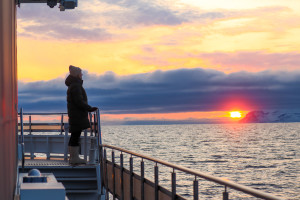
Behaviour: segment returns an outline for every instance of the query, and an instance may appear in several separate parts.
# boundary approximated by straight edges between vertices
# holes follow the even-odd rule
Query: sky
[[[72,64],[83,69],[83,85],[87,92],[90,105],[100,107],[105,122],[125,124],[144,123],[217,123],[238,121],[229,117],[229,111],[240,111],[244,117],[248,112],[256,110],[277,110],[291,112],[300,111],[300,1],[295,0],[165,0],[79,0],[77,9],[60,12],[58,7],[51,9],[45,4],[21,4],[17,11],[18,53],[19,105],[26,111],[60,111],[66,112],[66,88],[64,81],[68,74],[68,66]]]

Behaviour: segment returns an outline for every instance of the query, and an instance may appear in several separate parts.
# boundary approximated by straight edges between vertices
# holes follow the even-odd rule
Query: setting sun
[[[242,114],[241,116],[241,112],[237,111],[232,111],[234,112],[230,112],[230,117],[233,118],[241,118]]]

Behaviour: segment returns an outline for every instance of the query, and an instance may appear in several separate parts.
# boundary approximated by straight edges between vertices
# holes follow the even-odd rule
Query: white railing
[[[67,113],[24,113],[21,107],[19,115],[19,143],[24,145],[23,146],[25,153],[29,154],[30,158],[34,159],[36,153],[43,153],[47,155],[47,159],[50,159],[51,157],[60,158],[64,158],[66,161],[68,157],[68,143],[70,135],[69,134],[69,125],[67,121]],[[84,134],[81,138],[81,148],[86,161],[89,155],[89,162],[93,163],[98,160],[99,155],[98,153],[99,145],[102,144],[101,139],[101,134],[100,119],[100,111],[97,109],[95,112],[89,113],[89,116],[91,124],[91,128],[84,130]],[[50,121],[45,119],[40,119],[46,116],[55,118],[55,120],[51,119]],[[23,122],[25,117],[28,117],[27,122]],[[32,120],[33,116],[39,118],[36,120]]]

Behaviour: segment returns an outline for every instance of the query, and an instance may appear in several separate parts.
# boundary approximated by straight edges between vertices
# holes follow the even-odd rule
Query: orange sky
[[[190,3],[195,9],[199,7],[199,12],[206,8],[208,12],[233,12],[227,17],[207,22],[193,21],[172,26],[162,25],[141,26],[120,28],[108,25],[104,26],[115,36],[106,40],[96,41],[89,41],[88,37],[84,40],[64,40],[54,37],[48,37],[44,34],[35,34],[30,37],[18,36],[18,53],[19,79],[29,81],[54,79],[59,76],[64,76],[67,72],[65,67],[72,63],[82,67],[92,73],[101,74],[107,71],[112,71],[120,75],[138,73],[143,73],[160,69],[164,70],[180,68],[191,68],[200,67],[216,69],[227,72],[239,71],[244,68],[237,66],[231,67],[212,62],[213,58],[207,59],[198,55],[205,53],[223,52],[227,53],[250,52],[278,53],[299,52],[300,35],[300,16],[299,11],[300,1],[249,1],[231,1],[221,1],[210,3],[199,1],[185,0],[184,3]],[[18,24],[18,35],[25,32],[25,27],[34,24],[34,22],[25,20],[19,17]],[[268,68],[256,68],[256,66],[248,66],[248,71],[260,71]],[[87,3],[82,2],[77,9],[88,10]],[[17,12],[23,12],[21,7]],[[232,9],[223,11],[219,9]],[[171,46],[166,44],[174,42]],[[97,5],[92,8],[97,10]],[[69,13],[74,12],[70,9]]]
[[[44,6],[49,15],[59,15],[61,21],[52,22],[45,28],[47,21],[37,20],[42,14],[37,5],[23,5],[18,11],[18,76],[21,81],[30,82],[42,80],[48,80],[67,76],[69,63],[78,66],[91,73],[99,75],[111,70],[118,75],[125,75],[152,72],[156,70],[167,70],[183,68],[200,68],[214,69],[228,73],[244,70],[251,72],[257,72],[265,70],[299,70],[299,63],[295,55],[299,54],[300,42],[300,1],[296,0],[213,0],[209,1],[199,0],[154,1],[165,9],[179,13],[177,17],[186,17],[179,23],[170,22],[149,24],[149,19],[137,18],[146,22],[130,21],[130,16],[136,14],[128,12],[128,24],[121,24],[113,23],[123,20],[118,13],[126,12],[126,8],[113,4],[109,4],[94,0],[80,1],[78,8],[60,13],[58,8],[51,9]],[[176,119],[221,117],[228,116],[228,112],[214,111],[216,112],[202,112],[167,114],[120,115],[116,116],[106,115],[107,119],[120,118],[145,118]],[[103,36],[100,40],[89,35],[84,35],[84,31],[94,31],[99,30]],[[68,36],[68,31],[63,29],[64,25],[79,30],[76,36]],[[288,62],[279,63],[275,58],[279,56],[287,56]],[[37,12],[36,18],[31,17],[31,12]],[[79,21],[68,21],[70,16]],[[185,11],[191,14],[190,18],[186,16]],[[240,108],[233,107],[227,111],[239,109]],[[61,22],[63,26],[59,26]]]
[[[222,118],[224,122],[231,122],[233,123],[238,121],[240,119],[236,118],[231,118],[230,116],[230,112],[218,111],[214,111],[216,112],[195,112],[175,113],[168,113],[148,114],[121,114],[117,115],[109,114],[104,114],[103,119],[107,121],[123,120],[132,121],[141,119],[146,120],[150,120],[148,121],[155,120],[165,121],[172,120],[185,120],[183,119],[192,120],[208,119],[207,120],[218,118]],[[238,111],[243,115],[240,117],[243,117],[249,112],[245,111]]]

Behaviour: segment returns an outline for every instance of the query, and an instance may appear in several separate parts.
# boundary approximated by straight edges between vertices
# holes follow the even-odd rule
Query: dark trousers
[[[69,141],[68,146],[80,146],[80,139],[81,131],[73,131],[71,134],[70,140]]]

